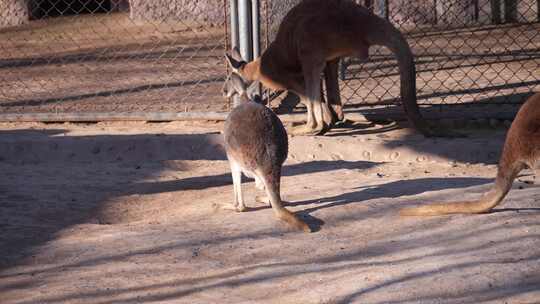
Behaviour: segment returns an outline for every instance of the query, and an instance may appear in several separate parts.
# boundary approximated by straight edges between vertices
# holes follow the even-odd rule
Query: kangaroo
[[[400,215],[410,216],[414,215],[421,216],[463,213],[468,214],[484,213],[490,210],[499,204],[504,198],[511,188],[513,182],[519,172],[527,167],[537,169],[540,164],[540,93],[536,93],[525,102],[518,112],[507,134],[502,153],[498,166],[498,170],[495,182],[491,190],[483,195],[479,200],[473,201],[452,202],[448,203],[405,208],[400,211]]]
[[[255,179],[257,188],[265,191],[268,197],[262,200],[269,202],[276,216],[296,229],[311,232],[309,226],[298,218],[292,213],[282,206],[280,195],[281,168],[288,155],[288,140],[286,130],[278,117],[267,107],[259,103],[261,97],[253,96],[259,84],[255,81],[248,89],[241,77],[233,73],[226,82],[224,88],[224,95],[229,98],[236,94],[240,96],[240,103],[229,113],[224,126],[224,140],[226,153],[230,164],[233,181],[234,193],[234,202],[231,207],[235,210],[241,212],[246,210],[241,189],[241,174],[243,173],[247,176]]]
[[[265,87],[274,90],[289,90],[298,95],[307,108],[307,124],[293,130],[294,135],[309,135],[324,134],[331,126],[335,119],[343,118],[337,83],[337,65],[339,58],[349,56],[367,59],[369,46],[380,45],[388,47],[397,58],[400,75],[400,87],[403,106],[409,120],[416,129],[427,136],[435,135],[421,115],[417,104],[415,78],[416,74],[413,56],[409,46],[402,34],[388,21],[377,16],[351,0],[303,0],[288,12],[281,23],[276,37],[260,57],[251,62],[245,62],[235,49],[232,54],[225,55],[233,71],[249,81],[259,80]],[[320,74],[324,71],[329,94],[328,103],[322,102]],[[334,105],[333,113],[328,104]]]

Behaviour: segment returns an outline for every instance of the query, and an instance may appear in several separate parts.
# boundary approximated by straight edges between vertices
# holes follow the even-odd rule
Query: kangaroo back
[[[287,158],[288,150],[288,141],[287,134],[283,125],[277,116],[268,108],[260,104],[253,102],[247,102],[239,105],[233,109],[225,123],[224,134],[227,153],[229,153],[238,160],[244,160],[246,164],[253,170],[258,167],[281,166]]]

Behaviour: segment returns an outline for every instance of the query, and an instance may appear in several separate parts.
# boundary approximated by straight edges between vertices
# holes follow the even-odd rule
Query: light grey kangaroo
[[[241,174],[243,173],[247,176],[255,179],[257,188],[265,190],[268,197],[263,200],[269,202],[274,212],[278,218],[296,229],[311,232],[309,226],[283,207],[280,195],[281,168],[288,155],[288,140],[286,130],[278,117],[267,107],[259,103],[260,97],[254,94],[259,82],[252,83],[248,89],[240,76],[233,72],[224,85],[224,96],[229,98],[237,94],[240,96],[240,103],[234,107],[226,119],[224,129],[224,140],[226,153],[230,164],[234,189],[234,201],[232,208],[237,211],[245,211],[246,207],[244,203],[241,186]]]

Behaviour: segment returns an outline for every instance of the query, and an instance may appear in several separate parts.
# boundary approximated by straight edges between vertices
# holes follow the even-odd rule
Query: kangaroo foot
[[[332,113],[332,112],[328,106],[327,105],[323,105],[323,120],[326,128],[328,129],[332,126],[334,125],[337,120]]]
[[[314,127],[310,127],[307,125],[301,125],[299,126],[293,127],[292,132],[290,132],[294,135],[305,135],[309,136],[310,135],[323,135],[327,130],[322,125],[318,125]]]
[[[247,210],[246,206],[242,205],[238,205],[231,203],[227,204],[224,204],[220,205],[220,208],[224,210],[230,210],[238,212],[243,212],[247,211]]]
[[[342,105],[331,105],[331,109],[334,122],[336,123],[345,120],[344,116],[343,109]]]
[[[259,203],[265,204],[267,205],[271,205],[270,198],[267,196],[256,196],[255,199],[256,202]]]

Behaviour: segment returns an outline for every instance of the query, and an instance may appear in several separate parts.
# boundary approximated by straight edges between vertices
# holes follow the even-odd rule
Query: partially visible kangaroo
[[[261,56],[252,62],[245,62],[235,50],[232,55],[227,54],[228,61],[233,71],[239,74],[247,81],[260,80],[265,87],[275,90],[290,90],[298,95],[307,108],[307,124],[294,131],[295,134],[323,134],[331,127],[333,120],[343,118],[337,83],[337,64],[340,57],[352,56],[367,59],[369,46],[380,45],[388,47],[397,57],[400,76],[401,101],[408,118],[415,128],[427,136],[435,135],[419,112],[416,95],[416,72],[412,53],[407,42],[401,33],[388,21],[377,16],[351,0],[303,0],[288,12],[281,23],[276,37]],[[323,70],[329,93],[328,103],[335,106],[333,114],[327,103],[322,102],[320,77]]]
[[[224,88],[224,95],[229,98],[236,94],[240,96],[241,102],[231,111],[226,120],[224,128],[224,139],[226,152],[231,168],[234,190],[234,200],[233,209],[240,212],[246,209],[243,199],[241,184],[241,177],[242,173],[249,177],[254,178],[258,189],[265,190],[268,197],[264,200],[269,202],[277,217],[297,229],[307,232],[311,231],[308,225],[282,206],[280,195],[280,182],[282,165],[287,158],[288,150],[288,140],[286,131],[278,117],[269,108],[257,102],[261,97],[254,96],[255,88],[259,85],[256,81],[247,88],[241,77],[233,73],[226,82]]]
[[[494,186],[489,192],[485,193],[481,199],[474,201],[451,202],[447,203],[405,208],[400,211],[400,215],[413,216],[411,215],[423,216],[462,213],[470,213],[470,214],[487,212],[499,204],[504,198],[510,189],[514,180],[520,171],[527,167],[537,169],[540,164],[540,93],[536,93],[525,102],[518,112],[507,134],[501,157],[499,162],[497,175]]]

